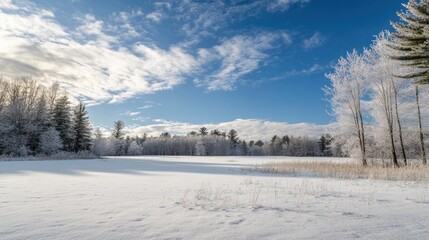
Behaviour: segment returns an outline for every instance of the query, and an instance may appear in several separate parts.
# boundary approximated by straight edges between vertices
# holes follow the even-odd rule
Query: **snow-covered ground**
[[[356,181],[258,174],[246,172],[242,168],[253,164],[276,161],[310,160],[327,161],[321,158],[315,159],[252,157],[125,157],[96,160],[24,161],[0,162],[0,239],[7,239],[357,239],[429,239],[429,185],[420,183],[360,180]],[[335,161],[347,161],[347,159],[335,159]]]

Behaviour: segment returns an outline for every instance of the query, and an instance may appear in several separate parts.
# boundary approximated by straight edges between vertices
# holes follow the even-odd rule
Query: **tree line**
[[[59,84],[54,84],[49,87],[46,87],[36,81],[29,78],[22,78],[11,80],[0,78],[0,155],[16,156],[39,155],[48,155],[56,153],[60,151],[72,152],[87,151],[91,150],[91,127],[86,109],[82,103],[72,106],[70,100],[65,92],[60,92]]]
[[[338,60],[331,73],[326,75],[332,83],[324,89],[329,99],[336,122],[334,131],[335,143],[339,145],[344,153],[359,158],[364,166],[376,159],[381,159],[396,167],[409,164],[410,159],[420,158],[423,165],[427,163],[426,153],[428,129],[424,121],[429,115],[429,110],[425,104],[428,100],[429,66],[429,34],[427,30],[429,26],[429,1],[410,0],[405,6],[407,10],[398,13],[401,21],[393,23],[394,32],[382,31],[375,39],[372,45],[361,52],[354,50]]]
[[[275,156],[331,156],[336,155],[340,156],[339,148],[331,149],[331,143],[333,139],[328,135],[324,135],[319,139],[300,136],[301,137],[287,136],[280,137],[276,135],[272,137],[270,141],[254,140],[248,141],[240,139],[237,131],[233,129],[227,132],[216,129],[209,131],[205,126],[195,131],[190,132],[185,136],[173,136],[169,133],[165,132],[156,137],[145,134],[140,137],[125,136],[125,125],[121,120],[114,123],[112,134],[108,137],[104,137],[99,128],[95,130],[95,134],[93,150],[95,154],[100,155],[125,156],[128,155],[183,155],[206,156],[227,156],[231,155],[250,156],[262,156],[266,155]]]

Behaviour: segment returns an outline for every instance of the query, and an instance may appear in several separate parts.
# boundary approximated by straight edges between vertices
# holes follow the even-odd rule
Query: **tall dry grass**
[[[301,176],[308,176],[325,177],[343,179],[351,179],[349,180],[360,179],[388,180],[399,181],[406,181],[429,182],[429,166],[425,165],[420,165],[404,166],[399,168],[395,168],[390,166],[378,165],[374,165],[365,167],[359,164],[347,163],[321,162],[274,162],[266,164],[253,166],[246,169],[246,170],[265,173],[278,174],[291,174]]]

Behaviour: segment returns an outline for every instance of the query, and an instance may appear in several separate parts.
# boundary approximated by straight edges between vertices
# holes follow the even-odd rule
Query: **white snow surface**
[[[421,183],[366,180],[342,180],[281,175],[262,174],[243,171],[244,167],[260,163],[276,161],[350,161],[346,159],[271,157],[169,157],[150,156],[146,157],[118,157],[94,160],[0,161],[0,239],[360,239],[429,239],[429,185]]]

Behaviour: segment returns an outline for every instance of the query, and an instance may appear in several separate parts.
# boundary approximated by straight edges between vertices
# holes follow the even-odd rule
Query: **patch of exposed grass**
[[[419,165],[405,166],[398,168],[390,167],[392,166],[374,165],[365,167],[359,164],[347,163],[321,162],[276,162],[260,165],[253,166],[245,169],[246,170],[265,173],[276,174],[311,175],[309,176],[336,178],[341,179],[348,179],[352,180],[357,179],[367,179],[383,180],[404,181],[429,182],[429,166],[425,165]]]

